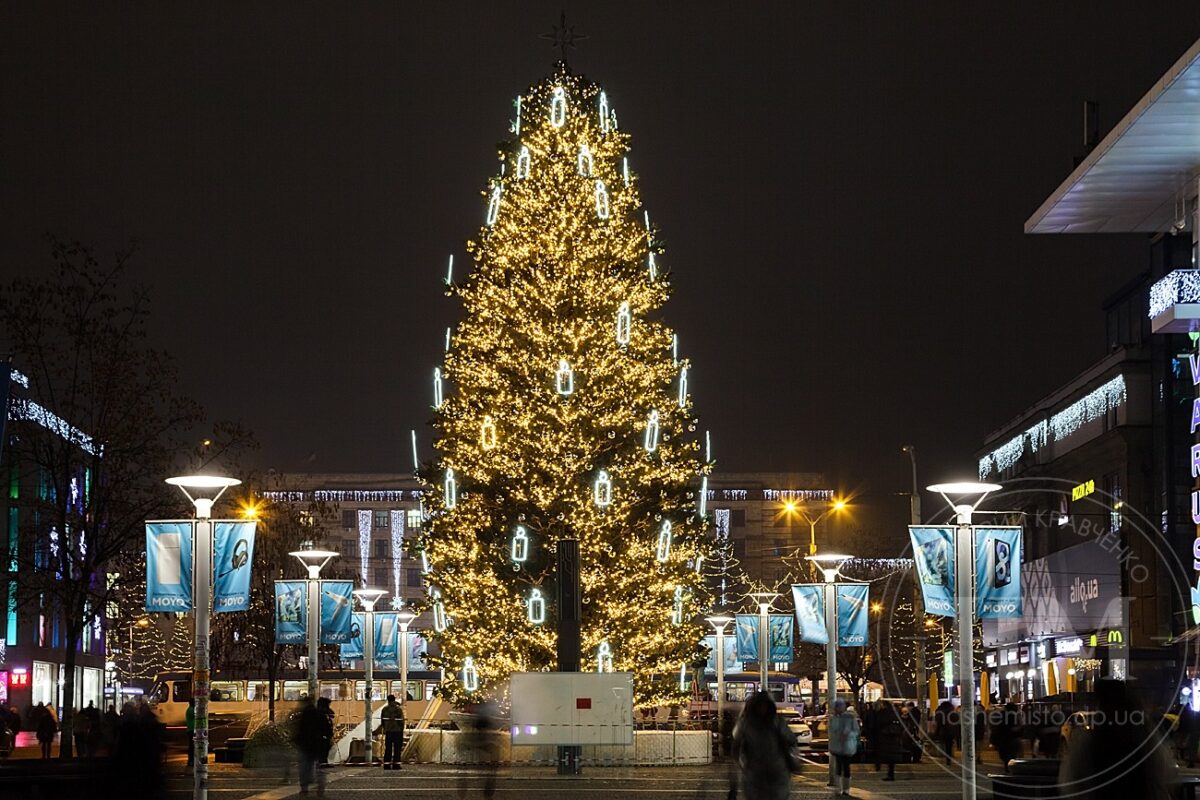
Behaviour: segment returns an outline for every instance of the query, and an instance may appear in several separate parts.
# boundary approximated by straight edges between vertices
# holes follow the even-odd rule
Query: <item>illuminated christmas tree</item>
[[[446,670],[445,693],[458,703],[499,688],[511,672],[556,669],[555,544],[566,537],[579,540],[582,596],[582,670],[634,671],[638,704],[662,703],[681,696],[680,669],[703,656],[700,612],[706,608],[704,486],[711,462],[700,446],[688,386],[688,361],[678,357],[676,336],[655,316],[670,294],[670,277],[629,161],[630,141],[602,89],[559,64],[553,74],[517,98],[510,139],[499,145],[500,170],[484,190],[484,223],[477,240],[467,243],[475,268],[461,280],[447,273],[448,294],[462,299],[466,319],[446,339],[445,365],[434,372],[435,444],[441,458],[424,472],[430,525],[421,543],[440,656],[429,659]]]

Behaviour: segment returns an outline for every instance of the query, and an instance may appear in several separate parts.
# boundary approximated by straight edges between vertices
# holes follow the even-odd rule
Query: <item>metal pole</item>
[[[405,709],[407,697],[408,669],[408,650],[407,637],[408,623],[401,623],[401,644],[400,661],[401,695],[400,703],[402,714],[402,719],[407,720]]]
[[[817,547],[815,541],[815,528],[818,520],[809,519],[810,529],[810,542],[809,555],[812,556],[816,555],[817,551]]]
[[[716,656],[717,684],[717,727],[718,751],[719,755],[724,755],[724,744],[723,735],[725,688],[724,679],[724,649],[723,644],[725,625],[716,626],[716,640],[717,652]]]
[[[373,604],[368,605],[365,604],[363,637],[365,682],[364,701],[364,728],[365,750],[365,763],[369,766],[374,763],[373,742],[374,744],[372,710],[373,695],[374,637]]]
[[[825,617],[828,641],[826,649],[826,672],[827,736],[832,745],[832,719],[836,697],[836,686],[838,631],[836,601],[836,586],[834,582],[835,572],[827,569],[824,574],[825,579],[824,592]],[[828,785],[833,787],[835,771],[832,750],[829,754]]]
[[[768,616],[769,608],[769,603],[760,603],[759,626],[759,651],[760,673],[760,691],[768,692],[769,628],[769,620]]]
[[[197,516],[193,589],[195,618],[193,673],[194,723],[194,800],[208,800],[208,749],[209,727],[208,711],[210,692],[210,623],[212,584],[212,540],[211,503],[195,502]]]
[[[976,800],[976,787],[974,721],[973,628],[975,598],[975,575],[973,530],[970,510],[959,512],[956,542],[957,559],[956,580],[960,698],[960,712],[962,752],[962,800]]]
[[[315,703],[318,695],[318,653],[320,618],[320,587],[319,578],[320,566],[310,565],[308,583],[308,654],[307,677],[309,697],[311,702]]]

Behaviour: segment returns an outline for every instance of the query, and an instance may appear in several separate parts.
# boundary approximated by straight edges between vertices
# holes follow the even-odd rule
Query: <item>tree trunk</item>
[[[63,678],[63,701],[59,709],[60,731],[60,759],[67,760],[73,758],[73,726],[75,694],[75,670],[80,630],[76,630],[76,625],[68,621],[65,627],[66,643],[64,666],[66,674]],[[82,620],[82,612],[73,618]]]
[[[278,647],[276,646],[271,655],[267,660],[268,664],[267,668],[268,674],[268,720],[273,723],[275,720],[275,691],[278,663]]]

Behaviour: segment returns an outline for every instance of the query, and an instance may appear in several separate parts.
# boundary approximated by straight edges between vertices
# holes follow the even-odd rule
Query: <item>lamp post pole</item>
[[[718,755],[724,755],[724,711],[725,691],[724,674],[725,670],[724,655],[724,638],[726,626],[733,621],[732,617],[721,615],[715,615],[705,618],[715,630],[716,654],[717,703],[717,729]]]
[[[770,654],[769,631],[769,614],[771,603],[777,596],[775,592],[757,592],[749,595],[757,600],[759,608],[759,642],[758,653],[760,669],[760,690],[769,694],[768,685],[768,670]]]
[[[338,555],[336,552],[315,549],[311,542],[304,542],[301,550],[289,553],[300,561],[307,570],[307,590],[308,612],[307,636],[308,654],[307,674],[308,694],[310,701],[315,703],[318,695],[318,653],[320,634],[320,571],[330,560]]]
[[[988,494],[1001,488],[995,484],[973,483],[948,483],[926,487],[931,491],[941,494],[956,515],[955,542],[955,593],[958,634],[957,651],[959,667],[962,776],[962,800],[976,800],[975,739],[974,735],[975,693],[973,654],[973,626],[975,611],[975,560],[973,514]],[[974,503],[953,503],[948,496],[979,496]]]
[[[385,590],[364,588],[353,592],[364,608],[363,654],[364,658],[364,737],[365,745],[364,754],[365,764],[369,766],[374,763],[373,746],[374,742],[372,705],[373,701],[374,632],[374,604],[385,594]]]
[[[809,555],[808,560],[814,562],[823,575],[823,598],[827,639],[826,652],[826,716],[827,732],[832,730],[832,719],[836,697],[837,654],[838,646],[838,628],[836,582],[841,564],[852,557],[845,555],[835,555],[831,554],[819,555]],[[835,767],[831,750],[829,754],[828,786],[834,786]]]
[[[212,600],[212,578],[213,530],[211,518],[212,506],[228,487],[242,483],[237,479],[209,476],[187,476],[166,479],[168,484],[178,486],[193,505],[195,514],[195,535],[193,581],[194,634],[192,695],[195,702],[193,739],[194,765],[193,800],[208,800],[208,749],[209,727],[208,709],[210,693],[210,624]],[[202,490],[212,493],[212,497],[200,496]]]
[[[919,579],[914,574],[912,590],[912,599],[914,614],[914,623],[916,627],[914,654],[915,679],[914,694],[918,699],[918,705],[923,720],[928,718],[921,698],[928,693],[928,683],[926,671],[924,638],[920,622],[924,616],[923,598]],[[906,445],[902,450],[909,455],[912,475],[912,486],[910,498],[910,516],[912,525],[922,524],[921,501],[917,476],[917,467],[915,445]],[[932,699],[928,710],[933,711]]]
[[[408,628],[415,619],[417,615],[410,611],[402,609],[397,612],[397,621],[401,630],[400,655],[400,670],[402,690],[400,703],[403,717],[404,714],[408,688],[408,657],[409,653],[408,638]]]

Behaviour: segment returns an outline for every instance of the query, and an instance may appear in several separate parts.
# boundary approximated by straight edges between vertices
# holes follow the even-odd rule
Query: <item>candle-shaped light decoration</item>
[[[694,561],[694,569],[697,574],[701,574],[704,560],[703,554],[697,551],[697,555]]]
[[[452,509],[456,507],[457,499],[457,485],[454,470],[451,468],[447,468],[444,480],[444,504],[446,509]]]
[[[594,160],[589,148],[586,144],[582,144],[579,149],[577,157],[577,173],[582,176],[591,177],[593,172],[594,164]]]
[[[615,333],[616,341],[620,346],[625,346],[629,344],[631,337],[631,313],[628,301],[623,301],[619,306],[616,317]]]
[[[712,463],[712,452],[710,431],[706,430],[705,433],[705,461],[708,463]]]
[[[431,589],[431,596],[433,600],[433,622],[435,631],[440,633],[445,631],[448,626],[448,622],[441,593],[437,588]]]
[[[529,151],[526,146],[522,146],[516,162],[516,179],[520,180],[528,178],[530,170],[531,159]]]
[[[609,105],[605,92],[601,91],[599,97],[599,125],[602,133],[607,134],[610,126],[609,111]]]
[[[707,508],[707,497],[708,493],[707,484],[707,477],[706,475],[702,477],[701,486],[698,495],[698,514],[701,519],[705,519]]]
[[[443,402],[443,393],[442,376],[440,368],[435,368],[433,374],[433,387],[434,409],[441,409]]]
[[[573,371],[569,363],[564,359],[560,359],[556,373],[556,388],[559,394],[563,396],[568,396],[573,393],[574,385]]]
[[[514,134],[518,136],[520,135],[521,121],[522,99],[520,95],[515,99],[516,118],[513,130]]]
[[[669,559],[672,541],[672,526],[670,520],[664,520],[658,538],[656,550],[656,560],[661,563],[665,563]]]
[[[649,280],[652,282],[656,280],[657,276],[656,258],[654,252],[650,252],[648,256],[648,270]]]
[[[677,365],[679,363],[678,354],[678,333],[674,333],[672,337],[672,352],[673,364]]]
[[[451,254],[448,261],[448,267],[445,282],[448,285],[452,284],[454,256]]]
[[[497,435],[496,426],[490,415],[485,415],[481,424],[481,447],[485,450],[490,450],[496,447],[497,441]]]
[[[595,202],[597,215],[599,219],[604,220],[609,217],[609,198],[604,182],[598,179],[595,183]]]
[[[685,364],[680,370],[678,384],[678,396],[677,401],[680,408],[686,408],[688,389],[688,368]]]
[[[566,98],[564,89],[561,87],[556,87],[553,91],[550,107],[550,122],[553,127],[560,128],[565,124],[566,116]]]
[[[417,439],[415,429],[410,429],[411,439],[411,445],[413,469],[414,473],[419,470],[419,463],[417,447]]]
[[[628,158],[624,156],[623,160],[622,167],[623,180],[625,185],[628,185],[630,180],[630,175],[629,171]]]
[[[674,591],[673,604],[673,608],[671,618],[672,625],[678,626],[682,624],[683,620],[683,586],[676,586]]]
[[[613,672],[613,657],[609,643],[605,640],[600,642],[597,651],[597,672]]]
[[[420,553],[421,569],[422,574],[428,576],[432,571],[430,559],[426,550],[422,549]]]
[[[545,622],[545,601],[540,590],[534,587],[531,592],[527,601],[527,615],[528,619],[532,624],[539,625]]]
[[[681,664],[679,681],[680,691],[687,692],[690,687],[690,682],[688,674],[688,666],[686,662]]]
[[[652,410],[649,415],[644,437],[644,447],[647,452],[654,452],[657,448],[659,440],[659,415],[657,410]]]
[[[493,225],[497,220],[500,207],[502,188],[501,184],[497,183],[494,188],[489,199],[486,218],[486,224],[489,226]]]
[[[451,344],[452,330],[451,326],[446,328],[445,336],[444,351],[448,354]]]
[[[468,692],[474,692],[478,690],[478,676],[474,660],[471,656],[467,656],[464,660],[462,670],[462,680],[463,688]]]
[[[511,543],[510,552],[512,561],[519,564],[523,563],[527,560],[529,551],[529,542],[527,532],[524,526],[518,525],[514,531]]]
[[[597,506],[601,508],[607,507],[611,503],[612,495],[612,486],[607,471],[601,470],[594,484],[594,501]]]

